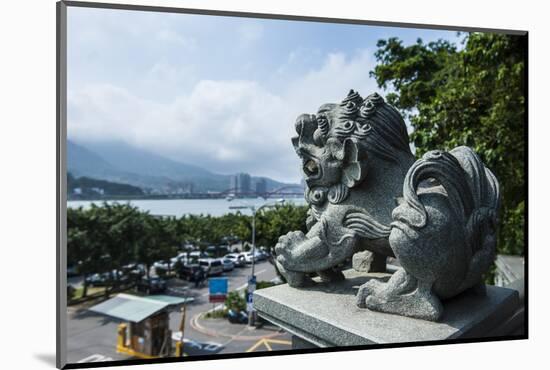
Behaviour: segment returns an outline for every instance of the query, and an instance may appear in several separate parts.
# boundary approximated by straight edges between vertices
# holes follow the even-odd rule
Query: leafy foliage
[[[238,291],[232,291],[228,293],[225,301],[225,305],[228,310],[232,310],[237,312],[246,310],[246,301],[242,292]]]
[[[286,204],[279,205],[274,208],[262,210],[256,217],[256,245],[266,246],[269,251],[275,246],[280,236],[284,235],[290,231],[300,230],[305,233],[307,232],[305,221],[307,216],[307,206],[296,206]]]
[[[508,254],[523,254],[524,249],[525,153],[525,63],[526,37],[487,33],[472,33],[464,36],[462,49],[458,50],[456,46],[443,40],[426,44],[419,39],[415,44],[406,47],[399,39],[380,40],[377,44],[378,49],[375,55],[379,63],[371,73],[380,87],[391,91],[387,96],[389,102],[399,109],[410,122],[414,130],[410,136],[418,157],[432,149],[449,150],[460,145],[467,145],[475,150],[500,181],[502,198],[501,221],[499,232],[498,252]]]

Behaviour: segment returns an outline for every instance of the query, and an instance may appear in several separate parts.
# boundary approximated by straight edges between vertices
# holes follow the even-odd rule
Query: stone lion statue
[[[442,301],[471,288],[483,288],[482,276],[489,268],[494,258],[496,239],[497,211],[499,207],[499,183],[470,147],[458,147],[448,152],[430,151],[417,161],[411,152],[406,127],[400,113],[375,92],[364,99],[352,90],[340,104],[323,104],[316,115],[304,114],[298,117],[295,125],[297,134],[291,141],[301,161],[306,184],[305,198],[310,208],[306,222],[308,232],[294,231],[280,237],[275,249],[277,267],[292,287],[301,287],[314,284],[309,275],[316,272],[324,282],[345,279],[338,267],[357,252],[370,250],[374,258],[370,271],[385,271],[386,257],[395,257],[401,267],[385,282],[373,278],[358,289],[357,305],[362,308],[436,321],[443,315]]]

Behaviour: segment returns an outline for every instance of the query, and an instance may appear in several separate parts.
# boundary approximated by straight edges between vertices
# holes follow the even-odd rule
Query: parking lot
[[[166,294],[181,295],[194,298],[194,302],[187,304],[184,336],[185,340],[184,351],[188,356],[222,353],[228,353],[275,349],[288,349],[290,335],[279,332],[278,328],[267,326],[257,329],[251,329],[242,324],[232,324],[224,319],[204,319],[201,325],[199,320],[200,314],[212,309],[214,305],[209,302],[207,283],[196,289],[194,284],[178,279],[169,279]],[[68,352],[67,356],[69,362],[115,360],[130,358],[116,352],[117,326],[121,321],[91,312],[86,309],[93,303],[68,307],[67,344]],[[245,289],[251,270],[251,264],[244,267],[238,267],[229,272],[225,272],[220,276],[228,276],[229,291]],[[267,261],[255,263],[255,273],[258,281],[269,281],[277,277],[274,267]],[[170,329],[174,332],[178,332],[182,316],[180,311],[170,313]],[[266,345],[261,341],[264,337],[271,341]]]

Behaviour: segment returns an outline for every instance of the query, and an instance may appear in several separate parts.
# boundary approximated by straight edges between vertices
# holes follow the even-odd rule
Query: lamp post
[[[255,237],[256,230],[255,229],[255,219],[258,212],[264,208],[274,207],[277,203],[281,204],[284,203],[284,199],[280,199],[275,203],[266,203],[257,208],[253,205],[244,204],[237,206],[230,206],[229,209],[247,209],[251,210],[252,216],[252,262],[251,275],[248,281],[247,294],[247,306],[249,312],[248,321],[248,326],[253,327],[255,323],[255,312],[252,307],[252,294],[255,289],[256,282],[255,275],[255,262],[256,258]],[[232,198],[228,198],[227,201],[232,201]]]

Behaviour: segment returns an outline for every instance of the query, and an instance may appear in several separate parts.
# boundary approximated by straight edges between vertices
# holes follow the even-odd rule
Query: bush
[[[225,305],[228,310],[232,310],[237,312],[246,310],[246,301],[244,297],[244,295],[239,292],[235,291],[231,291],[233,292],[229,292],[227,296],[225,301]]]
[[[225,307],[224,309],[216,310],[208,312],[205,314],[205,318],[209,319],[224,318],[228,315],[227,314],[228,311]]]

